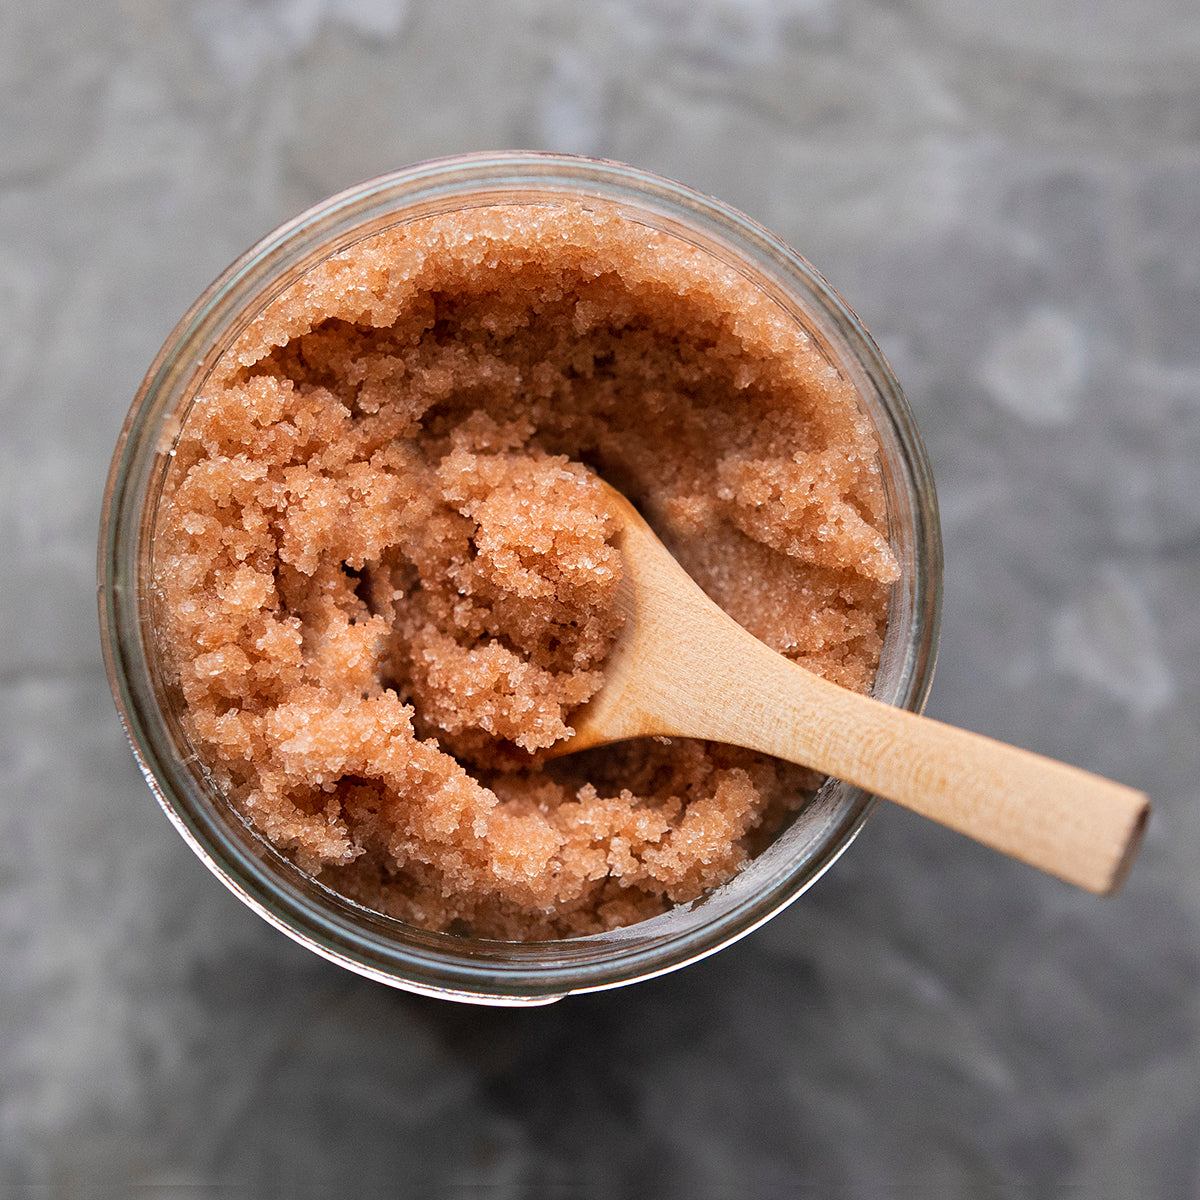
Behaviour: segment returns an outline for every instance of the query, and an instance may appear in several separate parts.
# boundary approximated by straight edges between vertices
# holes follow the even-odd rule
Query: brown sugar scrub
[[[571,713],[602,686],[605,655],[620,627],[613,601],[622,566],[597,477],[608,479],[638,505],[688,571],[733,618],[775,649],[842,685],[868,691],[878,663],[897,563],[889,546],[874,432],[850,387],[784,311],[743,277],[703,251],[597,203],[488,206],[417,220],[362,241],[314,269],[270,304],[223,357],[187,416],[156,522],[153,573],[160,644],[188,736],[212,780],[267,839],[322,882],[360,903],[425,928],[516,940],[558,938],[629,925],[696,897],[732,876],[807,797],[818,780],[804,770],[735,748],[679,740],[634,742],[542,763],[538,753],[570,736]]]

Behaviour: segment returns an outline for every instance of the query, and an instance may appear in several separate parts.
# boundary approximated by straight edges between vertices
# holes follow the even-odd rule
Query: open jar
[[[752,286],[782,321],[795,323],[853,392],[875,431],[889,540],[901,573],[891,592],[874,696],[918,712],[927,694],[935,658],[941,583],[941,550],[934,488],[919,433],[891,371],[851,310],[799,256],[748,218],[687,188],[619,164],[546,154],[468,155],[422,164],[362,184],[311,209],[254,246],[207,289],[168,339],[147,375],[118,441],[105,495],[99,561],[102,640],[113,693],[135,754],[159,802],[194,851],[235,894],[283,932],[334,962],[381,982],[429,995],[485,1003],[544,1003],[568,994],[631,983],[685,965],[734,941],[780,910],[813,883],[848,846],[872,808],[872,796],[829,779],[770,843],[720,886],[656,916],[609,931],[540,941],[503,941],[423,929],[359,904],[326,886],[278,851],[224,795],[189,740],[156,629],[155,571],[156,527],[174,455],[193,404],[224,354],[275,299],[329,258],[376,234],[433,217],[470,210],[590,203],[693,247]]]

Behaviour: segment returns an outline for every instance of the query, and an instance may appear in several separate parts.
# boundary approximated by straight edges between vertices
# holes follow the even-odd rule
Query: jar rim
[[[322,201],[268,234],[232,263],[199,297],[164,343],[142,383],[117,441],[102,505],[98,563],[101,639],[110,686],[134,754],[161,807],[197,855],[243,901],[294,940],[361,975],[423,994],[488,1003],[544,1003],[564,995],[630,983],[685,966],[741,938],[796,899],[844,853],[875,805],[874,797],[838,781],[828,781],[801,813],[815,839],[802,846],[792,825],[738,875],[698,901],[626,928],[553,942],[494,942],[420,930],[351,902],[308,876],[267,843],[204,779],[195,758],[181,755],[167,725],[149,618],[147,566],[156,500],[187,408],[216,362],[253,316],[318,262],[377,231],[432,213],[492,203],[532,203],[564,196],[610,201],[636,220],[687,235],[746,273],[807,328],[815,317],[853,381],[878,436],[892,540],[906,567],[894,588],[875,695],[918,712],[927,697],[935,663],[941,601],[942,555],[936,496],[927,456],[910,407],[882,354],[851,308],[809,263],[783,241],[740,211],[667,179],[620,163],[568,155],[515,151],[433,159],[366,181]]]

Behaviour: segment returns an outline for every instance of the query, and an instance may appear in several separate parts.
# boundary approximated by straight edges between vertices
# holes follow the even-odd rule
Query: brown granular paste
[[[537,752],[570,735],[571,713],[603,684],[605,655],[620,627],[612,601],[622,567],[596,476],[627,493],[709,595],[762,640],[831,680],[866,691],[878,663],[895,560],[889,548],[874,434],[851,389],[775,302],[706,252],[604,208],[567,204],[487,207],[418,220],[363,241],[319,266],[273,302],[225,354],[185,422],[159,511],[154,560],[161,646],[189,738],[216,784],[265,837],[324,883],[363,904],[426,928],[513,939],[559,938],[633,923],[726,881],[813,788],[810,773],[745,751],[688,741],[630,743],[541,764]]]

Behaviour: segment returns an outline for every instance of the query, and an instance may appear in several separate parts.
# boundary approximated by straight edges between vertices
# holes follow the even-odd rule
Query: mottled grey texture
[[[349,1196],[392,1186],[458,1195],[781,1195],[1146,1196],[1200,1195],[1200,8],[1190,0],[874,0],[516,0],[506,4],[461,0],[45,0],[0,11],[0,682],[0,1187],[147,1196],[296,1194],[327,1182]],[[93,577],[95,522],[110,449],[141,375],[178,315],[230,258],[280,220],[347,183],[421,157],[513,145],[610,155],[679,178],[740,206],[790,239],[850,299],[890,356],[923,426],[941,491],[947,551],[945,622],[932,713],[1146,787],[1158,805],[1143,856],[1121,898],[1099,902],[889,808],[810,895],[742,944],[684,972],[631,989],[525,1012],[490,1012],[417,999],[356,979],[294,946],[241,906],[198,864],[154,805],[123,742],[98,656]]]

